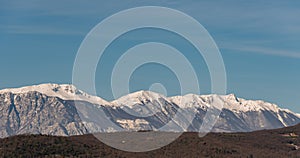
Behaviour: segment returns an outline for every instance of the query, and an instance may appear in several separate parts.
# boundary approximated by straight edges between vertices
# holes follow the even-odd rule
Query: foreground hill
[[[88,135],[65,137],[38,135],[22,135],[5,138],[0,140],[0,156],[5,157],[142,157],[146,158],[155,157],[250,157],[248,158],[257,157],[300,157],[300,137],[300,125],[274,130],[267,130],[245,133],[211,133],[202,138],[199,138],[197,133],[185,133],[172,143],[159,149],[152,151],[140,153],[134,153],[121,151],[108,146],[100,142],[92,135]],[[145,144],[152,143],[149,141],[144,141]],[[135,134],[138,132],[131,132],[131,134]]]
[[[294,125],[300,122],[300,115],[286,109],[279,108],[277,105],[259,100],[247,100],[239,98],[232,94],[228,95],[202,95],[190,94],[182,96],[167,97],[160,94],[148,91],[141,91],[129,94],[111,102],[106,101],[96,96],[92,96],[78,89],[72,85],[43,84],[39,85],[10,89],[0,90],[0,138],[28,133],[33,134],[41,134],[61,136],[81,135],[90,133],[120,131],[131,131],[146,130],[198,132],[202,125],[205,115],[209,110],[221,112],[212,132],[247,132],[257,130],[279,128]],[[167,130],[160,130],[165,126]]]

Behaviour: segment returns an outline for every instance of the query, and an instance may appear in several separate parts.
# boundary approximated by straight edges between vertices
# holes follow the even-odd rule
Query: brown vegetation
[[[300,125],[274,130],[266,130],[247,133],[211,133],[202,138],[199,138],[197,133],[185,133],[173,142],[165,147],[149,152],[138,153],[126,152],[115,149],[104,144],[99,141],[92,135],[88,135],[67,137],[63,137],[40,135],[27,135],[15,136],[3,139],[0,140],[0,156],[5,157],[141,157],[145,158],[149,157],[250,157],[300,157],[300,139],[298,136],[300,133]]]

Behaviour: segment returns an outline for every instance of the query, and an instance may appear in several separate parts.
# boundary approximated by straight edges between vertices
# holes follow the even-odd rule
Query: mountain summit
[[[233,94],[225,95],[203,95],[189,94],[182,96],[167,97],[160,94],[149,91],[141,91],[129,94],[111,102],[106,101],[99,97],[90,95],[76,88],[75,86],[66,84],[61,85],[57,84],[43,84],[18,88],[0,90],[0,137],[29,133],[35,134],[39,133],[43,134],[67,136],[72,135],[78,135],[95,132],[109,132],[123,130],[159,130],[168,123],[173,121],[173,125],[180,131],[197,131],[200,127],[208,108],[213,108],[221,112],[218,120],[212,130],[215,132],[244,132],[265,129],[271,129],[294,125],[300,122],[299,114],[294,113],[290,110],[279,108],[277,105],[259,100],[249,100],[238,98]],[[194,115],[191,121],[184,115],[175,121],[172,119],[179,111],[179,109],[184,109],[185,113],[191,111]],[[217,107],[220,103],[213,98],[217,96],[221,99],[223,108]],[[184,125],[190,125],[186,129]]]
[[[92,96],[78,89],[73,85],[69,84],[60,84],[62,85],[57,84],[53,84],[49,83],[50,84],[44,84],[29,86],[18,88],[13,88],[0,90],[0,93],[5,93],[22,94],[30,92],[38,92],[45,95],[52,97],[56,97],[60,98],[64,100],[81,100],[96,104],[104,104],[108,105],[110,103],[97,96]]]

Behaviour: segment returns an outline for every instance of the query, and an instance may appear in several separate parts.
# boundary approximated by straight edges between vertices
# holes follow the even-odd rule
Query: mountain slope
[[[66,104],[66,101],[56,97],[50,97],[44,94],[37,92],[31,91],[33,92],[22,93],[16,94],[8,93],[4,93],[0,94],[0,133],[1,137],[5,137],[15,135],[29,133],[37,134],[41,133],[53,135],[62,135],[62,136],[83,134],[86,133],[86,129],[81,122],[75,107],[70,105]]]
[[[21,88],[0,90],[0,137],[4,137],[26,133],[58,135],[68,136],[71,135],[79,135],[89,133],[134,130],[187,131],[198,131],[201,127],[206,113],[211,109],[221,112],[219,118],[212,130],[216,132],[244,132],[265,129],[271,129],[294,125],[300,122],[299,115],[288,110],[279,108],[277,105],[261,101],[247,100],[235,97],[233,94],[227,95],[201,95],[189,94],[184,96],[166,97],[160,94],[148,91],[141,91],[129,94],[109,103],[98,96],[91,96],[71,85],[45,84],[40,85],[30,86]],[[219,97],[219,101],[215,100]]]
[[[233,94],[228,95],[220,96],[223,101],[223,108],[218,120],[215,125],[213,131],[218,132],[233,132],[231,131],[239,132],[237,131],[244,132],[263,129],[272,129],[277,128],[294,125],[300,122],[299,115],[288,110],[279,108],[277,105],[266,102],[259,100],[255,101],[238,98]],[[205,95],[201,96],[197,95],[188,95],[182,96],[171,97],[172,101],[180,105],[180,100],[184,99],[187,100],[184,107],[192,105],[200,108],[205,110],[209,106],[214,104],[214,99],[213,101],[212,95]],[[193,98],[191,99],[185,99],[187,98]]]

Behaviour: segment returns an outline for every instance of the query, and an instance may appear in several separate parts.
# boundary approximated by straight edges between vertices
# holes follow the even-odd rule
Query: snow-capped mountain
[[[265,129],[271,129],[294,125],[300,122],[300,115],[285,109],[281,109],[277,105],[259,100],[257,101],[238,98],[233,94],[225,95],[200,95],[190,94],[182,96],[167,97],[160,94],[148,91],[141,91],[129,94],[111,102],[106,101],[99,97],[90,95],[78,89],[72,85],[44,84],[12,89],[0,90],[0,137],[5,137],[13,135],[29,133],[37,133],[68,136],[69,135],[77,135],[96,132],[107,132],[127,130],[148,130],[193,131],[199,131],[206,113],[212,109],[220,113],[219,117],[212,130],[215,132],[235,132],[240,131],[244,132]]]
[[[38,92],[45,95],[52,97],[57,97],[64,100],[76,100],[87,101],[94,104],[98,104],[103,105],[101,104],[109,105],[109,102],[106,101],[96,96],[92,96],[82,91],[77,89],[74,85],[66,84],[60,84],[62,85],[56,84],[39,84],[41,85],[25,86],[27,87],[16,88],[6,89],[0,90],[0,93],[5,93],[22,94],[30,92]]]

